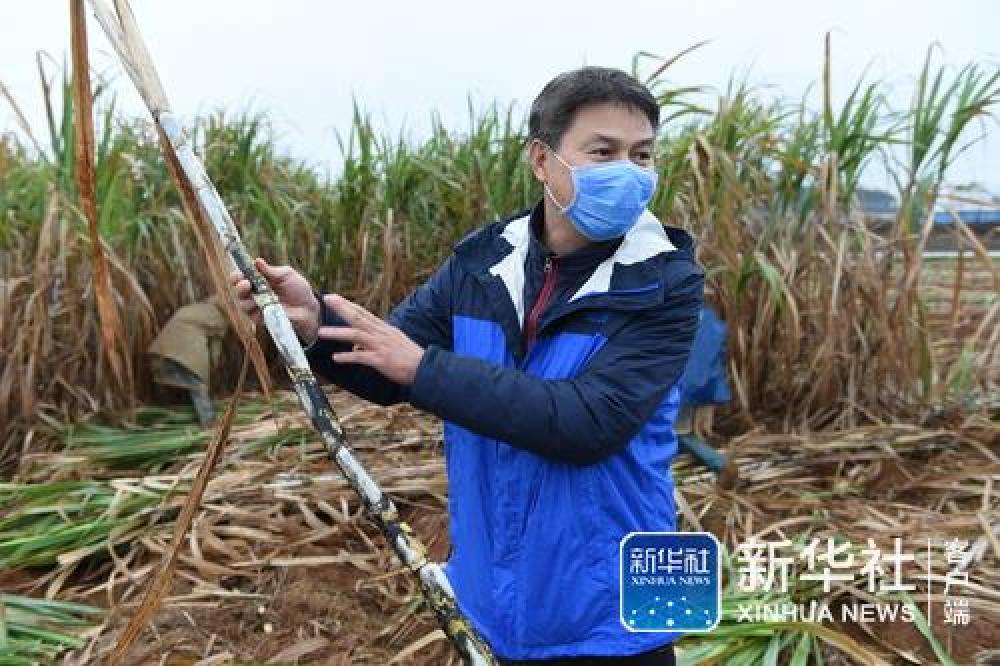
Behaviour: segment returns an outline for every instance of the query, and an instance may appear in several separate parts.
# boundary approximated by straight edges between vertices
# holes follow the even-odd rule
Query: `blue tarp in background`
[[[731,398],[727,372],[727,326],[710,307],[702,308],[699,323],[689,360],[681,379],[681,407],[691,407],[710,404],[720,404],[728,402]]]

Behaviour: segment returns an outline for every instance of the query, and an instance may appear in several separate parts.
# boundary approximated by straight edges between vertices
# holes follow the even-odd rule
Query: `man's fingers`
[[[329,307],[342,319],[351,326],[355,325],[361,316],[355,304],[337,294],[328,294],[324,296],[324,303]]]
[[[339,352],[332,354],[333,361],[340,363],[358,363],[374,367],[377,363],[376,353],[369,351],[363,350],[361,351]]]
[[[251,285],[249,281],[245,279],[241,279],[233,284],[238,298],[243,299],[251,298],[252,290]]]
[[[347,323],[352,327],[369,330],[382,321],[379,318],[367,311],[365,308],[350,301],[337,294],[328,294],[324,296],[324,302]]]
[[[238,307],[248,315],[252,315],[257,308],[255,301],[252,298],[252,290],[250,282],[244,278],[240,271],[234,270],[230,275],[231,286],[233,287]]]
[[[320,327],[318,330],[318,336],[322,339],[330,339],[351,342],[358,346],[368,349],[373,349],[375,346],[375,338],[370,333],[349,327]]]
[[[262,257],[255,260],[255,266],[269,282],[279,282],[294,273],[294,269],[287,265],[279,266],[272,266],[265,261]]]
[[[253,313],[258,310],[257,304],[253,299],[243,298],[239,298],[237,301],[239,308],[244,312],[249,315]]]

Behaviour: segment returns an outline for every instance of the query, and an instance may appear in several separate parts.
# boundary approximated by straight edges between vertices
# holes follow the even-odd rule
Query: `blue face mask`
[[[570,171],[574,192],[573,199],[565,208],[556,200],[546,183],[544,187],[553,201],[567,217],[581,234],[594,241],[602,241],[622,236],[636,223],[651,199],[656,188],[657,174],[651,169],[640,167],[630,160],[620,160],[573,167],[566,163],[554,150],[550,148],[554,156]]]

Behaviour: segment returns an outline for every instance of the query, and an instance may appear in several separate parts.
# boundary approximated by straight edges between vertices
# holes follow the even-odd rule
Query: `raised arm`
[[[410,389],[409,400],[415,406],[476,432],[549,458],[582,465],[594,463],[624,448],[646,421],[683,372],[690,351],[703,298],[703,274],[696,269],[671,290],[660,308],[641,311],[596,353],[580,376],[563,380],[544,379],[477,359],[458,355],[432,343],[426,349]]]
[[[451,291],[453,264],[453,255],[425,282],[392,310],[387,319],[388,323],[422,348],[432,345],[444,349],[451,349]],[[361,397],[381,405],[389,405],[409,400],[409,384],[394,381],[372,367],[358,363],[346,363],[335,361],[332,354],[351,351],[353,342],[324,338],[320,338],[305,351],[314,370],[323,377]],[[321,306],[320,327],[345,327],[350,324],[326,302],[332,299],[329,295],[319,298]],[[359,308],[362,316],[373,316]],[[406,340],[396,340],[402,345]]]

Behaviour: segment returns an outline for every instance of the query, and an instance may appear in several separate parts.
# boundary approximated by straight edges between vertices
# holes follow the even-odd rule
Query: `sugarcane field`
[[[766,3],[566,3],[365,3],[66,0],[0,6],[7,34],[0,51],[0,664],[493,666],[562,665],[879,666],[1000,664],[1000,66],[994,37],[1000,6],[977,0],[950,9],[916,2]]]

